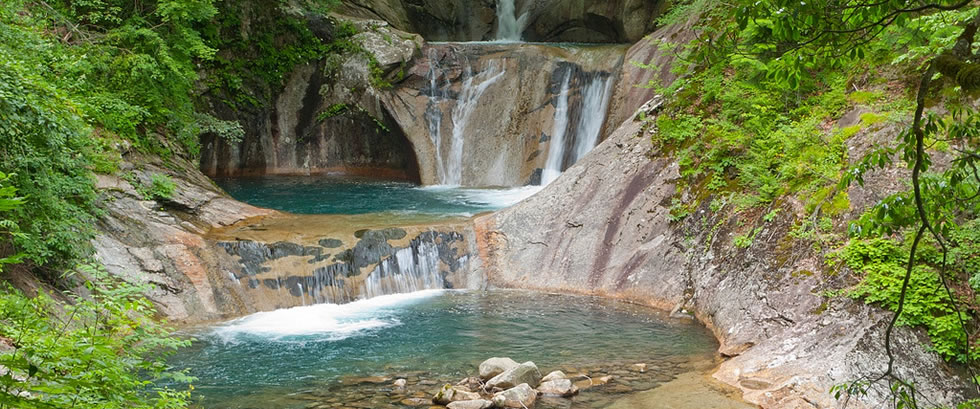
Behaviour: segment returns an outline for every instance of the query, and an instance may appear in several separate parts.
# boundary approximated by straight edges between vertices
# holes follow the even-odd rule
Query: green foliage
[[[170,335],[171,329],[153,319],[155,310],[151,302],[140,296],[146,289],[110,279],[107,273],[95,267],[83,266],[79,270],[89,277],[85,284],[89,297],[65,294],[72,301],[62,307],[44,292],[30,299],[6,283],[0,285],[0,342],[12,348],[0,351],[0,364],[5,368],[0,379],[0,408],[47,409],[77,407],[81,408],[174,409],[187,407],[190,391],[156,387],[154,383],[166,379],[185,384],[193,380],[183,373],[171,371],[164,360],[178,348],[188,346],[190,342]]]
[[[12,175],[7,175],[0,172],[0,217],[6,216],[6,213],[19,209],[24,205],[24,198],[17,196],[17,188],[9,185],[9,180]],[[20,235],[20,229],[16,222],[5,217],[0,220],[0,236],[6,241]],[[23,257],[23,253],[17,253],[13,254],[0,254],[0,272],[3,272],[3,265],[20,263]]]
[[[964,341],[955,311],[946,299],[935,264],[937,252],[934,247],[920,250],[918,263],[913,269],[902,315],[898,320],[899,325],[924,327],[930,335],[934,350],[946,359],[955,359],[961,362],[966,362]],[[861,299],[868,303],[875,303],[889,310],[897,311],[908,259],[909,244],[886,239],[877,238],[863,240],[853,239],[835,256],[849,267],[864,274],[861,283],[849,293],[851,297]],[[971,357],[980,356],[980,349],[971,346]]]
[[[155,174],[151,176],[151,183],[148,189],[148,196],[154,199],[171,199],[176,190],[176,183],[167,175]]]

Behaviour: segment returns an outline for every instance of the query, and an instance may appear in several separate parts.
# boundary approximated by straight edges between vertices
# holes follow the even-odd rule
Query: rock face
[[[245,139],[232,144],[213,133],[202,136],[201,169],[210,176],[300,175],[323,174],[354,176],[366,176],[419,182],[417,162],[412,146],[399,127],[378,104],[376,91],[372,84],[382,81],[382,77],[403,69],[421,45],[421,37],[392,29],[386,22],[351,20],[359,32],[351,39],[367,51],[333,56],[317,62],[296,67],[289,75],[281,90],[266,90],[258,94],[266,96],[255,106],[230,107],[220,98],[210,98],[212,112],[221,119],[238,121],[245,129]]]
[[[461,184],[467,186],[519,186],[538,182],[550,150],[560,148],[551,142],[556,132],[565,133],[564,142],[569,145],[588,132],[578,130],[595,114],[601,127],[623,60],[624,46],[588,46],[564,47],[530,44],[521,45],[481,44],[428,44],[408,72],[406,78],[382,98],[382,103],[410,140],[420,164],[419,171],[423,184]],[[557,115],[563,84],[567,84],[566,99],[567,109],[563,115]]]
[[[517,362],[509,358],[492,357],[486,360],[479,365],[479,375],[483,380],[487,380],[507,371],[519,366]]]
[[[553,42],[620,43],[635,42],[651,31],[663,5],[661,1],[643,0],[516,0],[515,4],[517,15],[527,14],[523,36],[526,41]],[[365,18],[385,20],[400,30],[419,33],[428,41],[479,41],[494,40],[498,21],[497,12],[497,2],[493,0],[476,0],[463,3],[447,0],[344,0],[338,11],[344,14]]]
[[[597,141],[627,48],[621,45],[557,46],[524,44],[520,46],[482,43],[424,44],[420,37],[396,30],[384,21],[335,16],[336,20],[354,23],[360,33],[351,38],[367,52],[335,55],[313,64],[297,67],[290,75],[285,87],[257,112],[237,112],[216,99],[211,108],[221,119],[236,120],[246,128],[245,139],[232,144],[215,135],[203,136],[201,169],[210,176],[232,176],[278,174],[332,174],[379,177],[431,184],[450,184],[472,186],[518,186],[538,183],[550,149],[565,150],[587,134]],[[555,133],[566,134],[560,147],[549,141]],[[556,110],[563,98],[567,109],[559,116]],[[562,168],[570,166],[572,157],[558,161]],[[590,130],[590,123],[598,123],[597,130]]]
[[[522,384],[538,385],[542,377],[536,365],[532,362],[525,362],[502,373],[490,379],[486,384],[492,388],[512,388]]]
[[[669,213],[670,199],[676,191],[672,181],[678,178],[678,165],[671,157],[651,157],[651,139],[642,133],[642,123],[629,120],[587,157],[538,194],[513,207],[476,220],[480,252],[493,285],[599,295],[627,299],[668,310],[692,310],[720,339],[720,352],[729,358],[714,376],[743,390],[745,398],[766,408],[802,407],[808,401],[823,407],[836,407],[840,404],[827,392],[831,386],[883,369],[882,332],[890,315],[876,308],[849,300],[828,300],[818,294],[828,278],[799,271],[821,271],[822,258],[806,249],[781,248],[779,240],[762,240],[746,250],[729,244],[737,229],[734,219],[715,230],[702,227],[717,225],[720,215],[707,209],[707,201],[681,224],[671,223]],[[896,331],[899,372],[915,381],[920,393],[936,402],[952,403],[962,392],[962,382],[948,371],[936,355],[919,347],[923,341],[911,330]],[[760,237],[786,237],[798,209],[792,206],[761,232]],[[869,407],[879,407],[885,395],[877,390],[866,397],[853,397]],[[650,115],[656,115],[656,103],[646,105]]]

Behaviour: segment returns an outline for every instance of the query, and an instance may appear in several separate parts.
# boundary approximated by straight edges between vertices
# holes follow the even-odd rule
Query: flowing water
[[[583,106],[576,132],[575,155],[572,160],[572,165],[582,158],[596,146],[605,120],[611,95],[611,91],[613,82],[610,76],[599,73],[594,73],[582,91]]]
[[[363,214],[380,212],[406,214],[470,216],[478,213],[495,210],[510,206],[540,190],[535,186],[504,189],[475,189],[446,186],[435,186],[421,187],[407,183],[319,177],[268,176],[270,177],[216,179],[218,185],[236,199],[257,206],[299,214]]]
[[[571,68],[567,68],[564,75],[556,104],[556,108],[552,133],[545,167],[542,173],[542,185],[548,185],[558,177],[563,170],[564,157],[565,151],[565,136],[567,131],[569,119],[569,104],[570,82],[572,74]]]
[[[671,321],[641,306],[594,298],[500,290],[488,292],[470,291],[430,291],[384,296],[341,305],[325,304],[261,313],[192,332],[198,340],[172,362],[176,368],[188,368],[198,379],[194,386],[204,408],[395,408],[406,407],[405,398],[428,399],[441,385],[475,374],[478,363],[491,356],[509,356],[520,362],[533,360],[544,373],[557,369],[594,378],[609,374],[615,378],[609,385],[587,389],[572,400],[543,400],[537,408],[580,408],[603,407],[630,392],[648,390],[694,368],[696,362],[710,361],[717,344],[704,328],[688,322]],[[409,380],[406,390],[392,389],[391,382],[398,377]],[[629,371],[634,363],[646,363],[649,370],[643,373]]]
[[[496,40],[508,42],[520,42],[529,17],[529,13],[522,13],[519,17],[514,0],[498,0],[497,5],[497,15],[498,19],[497,23]]]

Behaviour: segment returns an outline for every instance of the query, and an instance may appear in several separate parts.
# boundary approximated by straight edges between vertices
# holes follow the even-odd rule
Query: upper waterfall
[[[550,142],[552,148],[548,150],[548,154],[545,166],[542,172],[542,177],[541,184],[545,185],[549,184],[556,179],[562,173],[565,153],[565,135],[567,131],[569,119],[569,100],[570,82],[572,74],[571,68],[567,68],[565,72],[557,101],[553,127]]]
[[[510,41],[517,42],[522,41],[522,34],[526,26],[529,15],[525,12],[518,16],[518,12],[516,9],[515,0],[498,0],[497,7],[497,22],[496,41]]]

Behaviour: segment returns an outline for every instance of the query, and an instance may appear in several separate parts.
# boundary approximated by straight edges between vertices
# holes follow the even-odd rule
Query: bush
[[[5,368],[0,375],[0,408],[35,409],[67,408],[71,407],[113,409],[185,408],[191,393],[154,385],[166,379],[179,383],[188,383],[193,380],[184,373],[170,371],[164,360],[179,348],[188,346],[190,342],[170,335],[172,330],[152,319],[156,312],[151,302],[140,296],[146,289],[110,279],[107,273],[95,267],[87,266],[79,270],[90,278],[85,284],[89,297],[66,294],[71,302],[62,308],[44,292],[30,299],[6,283],[0,284],[0,343],[0,364]]]

